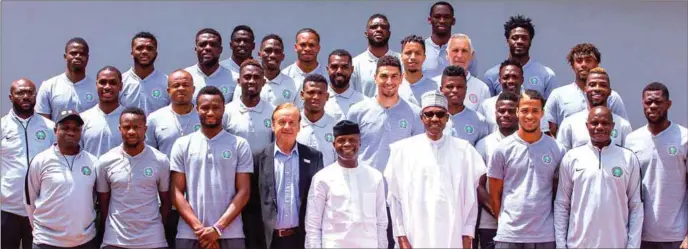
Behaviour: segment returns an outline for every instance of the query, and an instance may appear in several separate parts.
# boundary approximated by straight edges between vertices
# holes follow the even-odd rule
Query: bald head
[[[172,72],[168,77],[168,93],[170,97],[171,101],[173,105],[191,105],[191,102],[195,89],[193,82],[193,79],[190,73],[185,70],[181,69],[177,69]]]
[[[10,87],[10,91],[9,98],[12,103],[14,113],[23,118],[27,118],[32,115],[36,100],[36,86],[30,79],[22,78],[15,81],[13,81]]]
[[[593,107],[589,112],[588,119],[589,121],[592,117],[601,116],[605,117],[610,120],[613,120],[613,116],[611,111],[605,106],[595,106],[597,107]]]

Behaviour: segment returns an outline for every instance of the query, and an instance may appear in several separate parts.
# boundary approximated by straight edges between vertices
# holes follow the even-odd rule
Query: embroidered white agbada
[[[479,153],[467,142],[461,139],[449,136],[444,136],[437,141],[430,140],[426,134],[420,134],[397,142],[390,145],[391,153],[384,175],[389,187],[388,198],[390,209],[394,236],[397,241],[399,236],[406,236],[412,247],[417,248],[463,248],[462,236],[468,236],[473,237],[478,213],[477,196],[476,190],[480,176],[485,173],[485,165]]]

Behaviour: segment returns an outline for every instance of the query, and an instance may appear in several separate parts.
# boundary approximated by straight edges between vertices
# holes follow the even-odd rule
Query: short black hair
[[[465,69],[461,67],[453,65],[452,65],[445,67],[442,74],[442,78],[446,77],[450,77],[461,76],[464,78],[468,77],[467,76]]]
[[[217,36],[220,43],[222,43],[222,38],[220,33],[216,30],[212,28],[203,28],[196,33],[195,40],[197,41],[199,36],[203,34],[211,34]]]
[[[149,32],[143,31],[134,35],[132,39],[131,38],[131,43],[132,47],[134,45],[134,41],[139,38],[149,39],[155,44],[156,48],[158,44],[157,41],[156,37],[151,33]]]
[[[600,52],[593,44],[589,43],[582,43],[574,46],[568,53],[566,58],[570,65],[573,65],[573,60],[574,62],[575,57],[582,56],[588,56],[588,55],[592,56],[596,58],[598,64],[601,63],[601,54]]]
[[[265,36],[264,36],[262,40],[261,39],[261,44],[266,42],[268,40],[273,39],[279,41],[282,46],[283,47],[284,47],[284,43],[282,39],[279,35],[275,34],[269,34]]]
[[[224,104],[225,100],[225,99],[223,94],[221,90],[214,86],[204,86],[199,92],[197,96],[196,102],[197,106],[201,95],[216,95],[220,96],[221,99]]]
[[[526,97],[536,100],[540,100],[541,104],[541,107],[544,108],[546,99],[541,95],[538,91],[530,89],[526,89],[519,97],[517,102],[520,103],[520,100]]]
[[[511,16],[508,21],[504,24],[504,34],[506,39],[508,39],[511,31],[516,28],[523,28],[527,30],[530,36],[530,40],[534,39],[535,34],[534,25],[533,27],[532,21],[531,19],[522,15],[519,15],[515,16]]]
[[[381,13],[377,13],[372,15],[371,15],[366,23],[366,27],[367,26],[367,22],[368,23],[374,19],[379,18],[380,18],[386,21],[386,22],[390,22],[389,21],[386,15],[385,15]]]
[[[498,95],[496,103],[504,100],[512,101],[518,104],[519,100],[519,95],[515,93],[507,91],[503,91]]]
[[[664,96],[668,101],[670,97],[668,88],[663,83],[659,82],[653,82],[644,87],[644,88],[642,92],[643,94],[648,91],[661,91],[663,96]]]
[[[68,48],[70,44],[75,43],[83,45],[86,51],[84,52],[89,53],[89,50],[90,52],[89,46],[85,39],[81,37],[74,37],[67,41],[67,42],[65,45],[65,53],[67,53],[67,48]]]
[[[521,72],[523,75],[523,69],[522,65],[518,62],[512,59],[506,59],[500,64],[499,71],[501,74],[502,69],[505,67],[510,65],[513,66],[517,67]]]
[[[230,39],[234,39],[233,38],[235,34],[236,33],[240,31],[245,31],[251,34],[251,36],[255,37],[254,34],[253,30],[248,26],[246,25],[237,25],[233,30],[231,34]]]
[[[126,114],[132,114],[139,115],[143,117],[144,123],[146,123],[146,115],[144,111],[140,108],[135,106],[131,106],[125,108],[120,115],[120,120],[122,116]]]
[[[326,78],[322,75],[315,73],[312,74],[310,74],[305,77],[303,83],[304,87],[306,84],[306,82],[312,82],[325,84],[326,87],[328,83]]]
[[[311,28],[304,28],[297,31],[295,38],[298,37],[299,34],[304,33],[311,33],[315,35],[318,42],[320,42],[320,36],[318,32],[315,29]]]
[[[402,70],[401,65],[401,64],[398,58],[394,56],[387,55],[383,55],[385,56],[380,57],[377,63],[376,68],[375,75],[377,75],[379,68],[385,66],[390,66],[397,67],[401,73]]]
[[[348,61],[351,65],[352,63],[352,56],[347,50],[341,49],[334,49],[328,56],[328,63],[329,65],[330,58],[335,55],[338,56],[344,57],[344,56],[348,57]]]
[[[255,66],[263,70],[263,68],[260,63],[256,60],[252,59],[245,59],[240,65],[240,70],[247,66]]]
[[[424,40],[422,36],[413,35],[409,35],[402,39],[401,44],[401,46],[402,52],[405,46],[405,45],[412,42],[420,44],[423,49],[424,52],[426,49]]]
[[[120,70],[113,66],[108,65],[106,66],[105,66],[98,71],[96,75],[96,81],[99,74],[104,71],[111,71],[115,72],[120,82],[121,83],[123,79],[122,76],[122,74]]]
[[[430,9],[430,14],[432,17],[433,11],[433,9],[437,6],[446,6],[451,10],[452,14],[453,17],[454,13],[454,9],[453,6],[449,3],[444,1],[440,1],[433,4]]]

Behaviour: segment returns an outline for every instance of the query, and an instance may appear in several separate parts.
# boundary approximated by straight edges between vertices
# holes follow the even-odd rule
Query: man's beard
[[[219,59],[218,57],[214,57],[214,58],[204,62],[201,62],[203,66],[207,67],[211,67],[218,64],[219,63]]]
[[[26,109],[25,109],[19,104],[12,103],[14,113],[18,115],[27,114],[33,114],[34,112],[35,102],[31,104],[30,108]]]
[[[134,58],[134,62],[137,66],[138,65],[143,68],[148,68],[154,65],[155,59],[156,61],[157,56],[150,59],[149,63],[145,64],[142,64],[135,56]]]
[[[369,45],[373,47],[383,47],[388,45],[388,40],[389,42],[390,37],[388,37],[379,42],[375,41],[373,37],[369,37],[368,40]]]
[[[650,120],[648,116],[646,114],[646,117],[648,121],[648,123],[653,124],[660,124],[664,122],[668,119],[668,112],[669,111],[665,112],[656,120]]]
[[[340,81],[335,79],[337,75],[331,75],[330,77],[330,81],[335,88],[343,88],[349,84],[351,76],[342,75],[340,76],[344,76],[344,80]]]
[[[201,119],[200,122],[202,126],[202,127],[209,128],[216,128],[220,126],[221,126],[222,123],[221,120],[218,120],[218,122],[211,124],[210,124],[204,120],[206,119]]]
[[[516,58],[520,58],[524,57],[529,56],[529,47],[528,47],[523,54],[516,54],[515,49],[516,48],[510,48],[510,53],[512,57]]]

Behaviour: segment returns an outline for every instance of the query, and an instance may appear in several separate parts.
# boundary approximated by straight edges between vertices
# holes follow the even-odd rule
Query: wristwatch
[[[217,225],[214,225],[212,226],[216,232],[217,232],[219,236],[222,236],[222,230],[219,225],[215,224]]]

